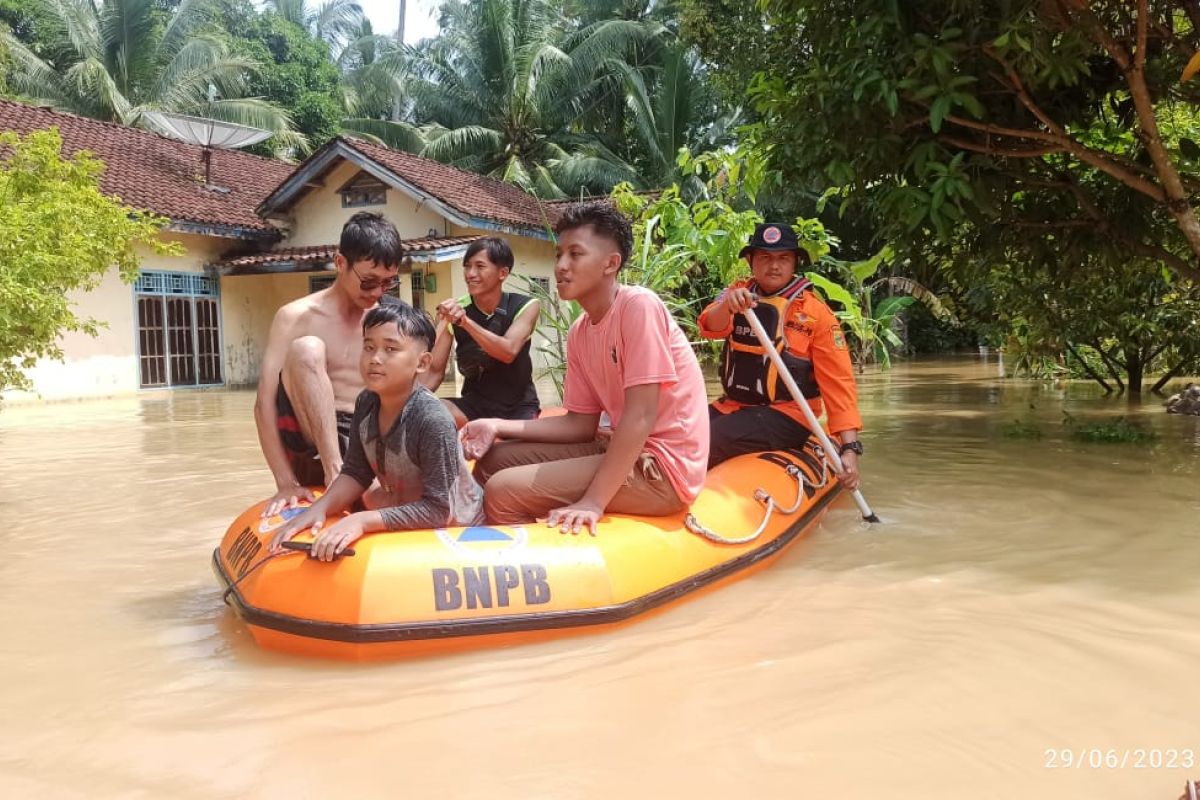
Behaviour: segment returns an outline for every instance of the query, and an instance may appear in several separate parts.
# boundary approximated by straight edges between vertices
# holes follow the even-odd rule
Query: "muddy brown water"
[[[908,364],[863,379],[865,493],[887,524],[867,529],[845,499],[770,569],[616,631],[525,646],[369,666],[307,661],[260,651],[221,601],[208,558],[232,516],[268,493],[269,477],[256,447],[249,392],[182,393],[0,410],[0,506],[4,521],[0,567],[0,797],[239,798],[351,797],[538,798],[646,797],[1009,798],[1175,798],[1200,764],[1200,419],[1166,416],[1154,401],[1135,407],[1100,400],[1090,388],[999,381],[993,361],[965,358]],[[1160,433],[1155,445],[1108,445],[1076,443],[1061,428],[1062,409],[1083,420],[1123,413]],[[1008,439],[1003,432],[1017,419],[1042,428],[1042,439]]]

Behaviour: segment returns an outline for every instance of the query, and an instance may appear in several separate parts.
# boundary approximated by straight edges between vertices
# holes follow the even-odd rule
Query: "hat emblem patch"
[[[779,242],[782,237],[780,229],[775,226],[768,226],[763,232],[762,237],[764,242],[768,244],[774,244]]]

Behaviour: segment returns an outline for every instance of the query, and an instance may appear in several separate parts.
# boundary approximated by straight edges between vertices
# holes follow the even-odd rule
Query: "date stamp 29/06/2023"
[[[1043,750],[1043,766],[1048,769],[1190,769],[1194,769],[1200,760],[1197,756],[1197,748],[1121,748],[1081,747],[1077,748],[1047,748]]]

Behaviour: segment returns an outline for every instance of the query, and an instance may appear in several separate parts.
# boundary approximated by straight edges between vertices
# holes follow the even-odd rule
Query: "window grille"
[[[137,315],[138,357],[141,388],[208,385],[222,384],[221,334],[218,279],[201,274],[158,271],[142,271],[134,286]]]

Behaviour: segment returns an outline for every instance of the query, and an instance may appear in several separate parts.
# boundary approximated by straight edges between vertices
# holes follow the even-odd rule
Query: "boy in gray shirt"
[[[482,522],[482,490],[472,477],[463,456],[452,417],[440,401],[424,387],[415,383],[416,376],[429,368],[435,335],[434,326],[426,315],[406,304],[387,304],[369,311],[363,322],[363,350],[359,365],[367,388],[358,396],[342,471],[323,496],[273,534],[270,550],[278,553],[283,543],[309,527],[315,536],[311,555],[322,560],[331,560],[364,534],[379,531],[470,525]],[[347,511],[361,498],[368,510],[351,513],[322,530],[326,518]],[[367,491],[377,477],[380,486]]]

